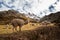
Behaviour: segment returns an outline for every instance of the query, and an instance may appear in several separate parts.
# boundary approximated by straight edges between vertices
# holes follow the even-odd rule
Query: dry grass
[[[33,30],[37,28],[42,26],[43,27],[47,25],[45,25],[37,23],[28,23],[27,25],[23,25],[21,29],[21,31],[29,30]],[[8,34],[13,32],[12,28],[13,28],[11,24],[10,26],[8,25],[0,25],[0,34]],[[53,24],[49,24],[46,26],[50,26],[48,25],[53,26],[55,26]],[[18,26],[17,29],[18,30],[19,30]]]
[[[28,23],[28,24],[23,26],[21,29],[22,31],[27,30],[32,30],[40,26],[38,23]]]
[[[12,26],[8,27],[5,25],[0,25],[0,34],[12,33],[12,27],[10,27]]]
[[[53,27],[49,27],[51,26],[47,27],[40,27],[42,28],[39,27],[34,30],[30,31],[23,31],[15,33],[7,34],[0,35],[0,40],[60,40],[60,31],[58,30],[60,30],[59,26],[55,27],[57,26]]]
[[[11,33],[13,32],[12,27],[13,29],[12,25],[8,26],[10,25],[0,25],[0,34],[5,34],[8,33],[6,34]],[[22,31],[27,30],[32,30],[38,27],[40,25],[37,23],[27,23],[29,24],[25,25],[21,28]],[[17,28],[18,30],[18,27]]]
[[[7,25],[0,25],[1,29],[0,27],[1,31],[0,29],[1,33],[0,31],[1,36],[0,34],[0,40],[60,40],[59,36],[60,37],[59,33],[60,35],[60,31],[58,30],[60,30],[59,26],[51,25],[52,24],[47,25],[47,28],[45,25],[37,23],[30,23],[26,25],[25,24],[22,28],[21,27],[22,31],[15,33],[11,33],[12,31],[12,26],[10,24],[9,28],[8,26],[6,30],[5,28],[7,27],[3,27]],[[12,34],[7,34],[7,32],[10,33]],[[23,31],[25,30],[30,30],[28,31]],[[30,25],[33,24],[35,25]],[[54,26],[55,26],[55,27],[54,28]],[[33,31],[33,29],[34,29],[34,30]],[[32,31],[31,32],[31,30],[32,30]]]

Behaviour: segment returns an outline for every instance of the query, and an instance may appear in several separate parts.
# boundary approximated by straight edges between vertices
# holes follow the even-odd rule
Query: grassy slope
[[[33,30],[39,27],[43,26],[44,28],[45,25],[37,23],[28,23],[27,25],[23,25],[21,29],[21,31],[29,30]],[[13,30],[11,29],[13,29],[12,25],[8,26],[10,25],[0,25],[0,34],[8,34],[13,32]],[[48,26],[51,25],[49,26],[53,26],[55,25],[48,24]],[[17,29],[18,30],[19,30],[18,26]]]
[[[13,28],[11,24],[10,26],[8,25],[0,25],[0,34],[12,33],[13,32],[12,28]],[[28,24],[23,26],[21,29],[22,31],[27,30],[32,30],[40,26],[39,25],[38,23],[28,23]],[[33,24],[35,25],[32,25]],[[7,26],[8,26],[8,27],[7,28]],[[17,27],[17,29],[18,29],[18,28]]]
[[[47,26],[38,27],[35,29],[31,31],[32,30],[26,31],[28,30],[19,32],[15,33],[7,34],[0,35],[0,40],[60,40],[60,30],[59,26],[54,25],[53,27],[49,26],[45,27]]]

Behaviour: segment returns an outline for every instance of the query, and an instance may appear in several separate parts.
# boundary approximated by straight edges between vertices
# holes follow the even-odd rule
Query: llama
[[[13,25],[13,31],[15,29],[17,32],[17,26],[19,26],[19,31],[21,31],[21,27],[24,25],[28,24],[28,21],[27,20],[25,21],[21,19],[14,19],[11,21],[11,25]]]

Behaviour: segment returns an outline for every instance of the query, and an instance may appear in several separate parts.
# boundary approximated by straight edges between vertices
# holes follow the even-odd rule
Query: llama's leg
[[[19,26],[17,26],[16,28],[15,26],[15,31],[18,32],[19,30]]]
[[[15,28],[13,26],[12,31],[15,32]]]
[[[17,32],[17,27],[15,27],[15,32]]]
[[[19,32],[19,26],[17,26],[17,32]]]
[[[11,30],[13,30],[13,32],[17,32],[17,27],[15,27]]]
[[[19,31],[21,31],[21,27],[19,25]]]

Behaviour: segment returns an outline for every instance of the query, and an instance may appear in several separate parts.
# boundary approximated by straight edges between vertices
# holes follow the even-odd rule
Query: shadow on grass
[[[60,40],[60,29],[57,25],[56,27],[44,27],[36,28],[35,30],[27,31],[23,31],[15,33],[9,34],[1,34],[0,36],[0,40]]]

